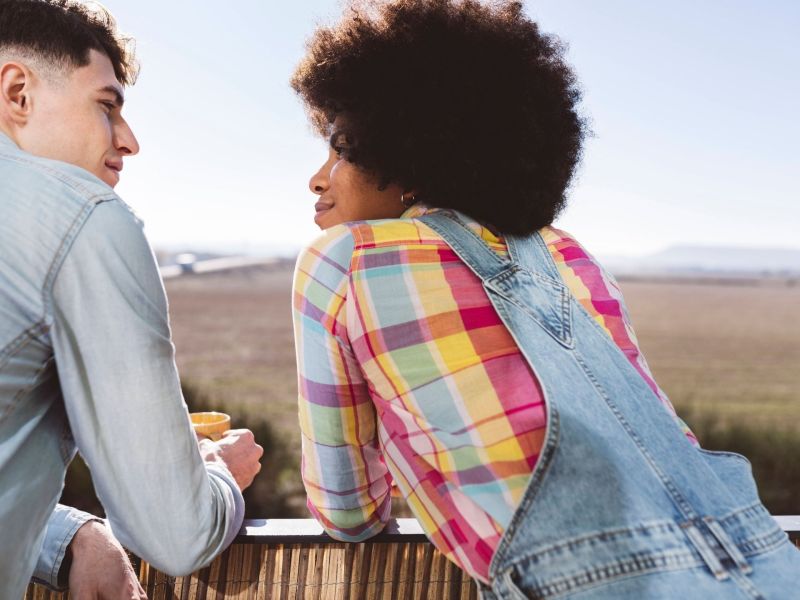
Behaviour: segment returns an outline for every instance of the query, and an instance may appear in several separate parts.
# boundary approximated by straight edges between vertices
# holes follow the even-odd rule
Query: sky
[[[527,13],[568,45],[567,57],[577,73],[584,95],[582,110],[593,128],[565,210],[556,224],[574,235],[591,251],[602,256],[641,256],[675,245],[800,248],[800,117],[800,3],[793,0],[671,0],[667,2],[632,0],[543,0],[525,3]],[[141,143],[141,154],[127,159],[118,192],[143,220],[148,237],[156,248],[289,254],[318,235],[308,180],[328,154],[325,142],[314,135],[288,81],[315,27],[335,21],[343,11],[339,0],[237,0],[226,3],[197,0],[105,0],[121,29],[135,37],[142,70],[137,84],[128,90],[124,113]]]

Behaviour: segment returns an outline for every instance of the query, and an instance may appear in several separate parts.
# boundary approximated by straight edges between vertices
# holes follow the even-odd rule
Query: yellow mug
[[[208,438],[214,441],[219,440],[224,432],[230,430],[230,425],[231,419],[229,415],[221,412],[209,411],[211,412],[202,412],[190,413],[190,419],[195,432]]]

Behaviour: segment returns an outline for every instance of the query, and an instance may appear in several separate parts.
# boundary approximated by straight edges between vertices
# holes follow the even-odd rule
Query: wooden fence
[[[305,519],[246,520],[244,530],[229,549],[223,553],[208,567],[185,577],[169,577],[133,557],[134,565],[150,600],[374,600],[472,600],[477,598],[476,583],[431,546],[415,519],[392,520],[384,532],[366,543],[346,544],[338,542],[326,535],[315,521]],[[53,592],[41,586],[30,585],[25,600],[60,600],[69,598],[69,594]],[[800,516],[776,517],[793,542],[800,548]]]

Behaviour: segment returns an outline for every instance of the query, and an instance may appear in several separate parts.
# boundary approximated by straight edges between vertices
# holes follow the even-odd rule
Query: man
[[[125,87],[135,80],[135,64],[110,15],[67,0],[0,0],[0,532],[0,599],[21,599],[31,574],[54,586],[68,579],[73,586],[92,585],[91,595],[102,596],[125,584],[128,597],[142,597],[142,590],[132,578],[120,547],[103,524],[82,513],[57,505],[66,467],[78,447],[92,471],[94,484],[113,532],[125,546],[161,570],[178,575],[204,566],[233,540],[244,518],[241,492],[259,471],[262,451],[247,430],[233,431],[218,443],[197,440],[192,433],[175,368],[163,286],[140,222],[114,192],[126,158],[139,152],[138,142],[121,114]]]

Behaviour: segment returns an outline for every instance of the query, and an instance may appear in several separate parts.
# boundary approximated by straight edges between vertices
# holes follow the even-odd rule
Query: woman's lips
[[[329,210],[333,207],[333,204],[326,202],[322,201],[318,201],[315,205],[315,209],[316,213],[314,219],[316,224],[320,225],[319,219]]]

